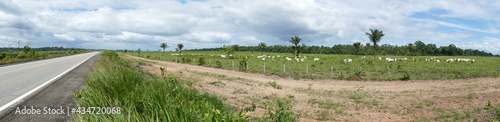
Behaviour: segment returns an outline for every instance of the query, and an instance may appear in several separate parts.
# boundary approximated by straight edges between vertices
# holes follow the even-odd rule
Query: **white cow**
[[[315,58],[312,60],[317,61],[321,60],[319,59],[321,58]]]
[[[348,63],[352,63],[352,59],[344,59],[344,63],[347,64]]]

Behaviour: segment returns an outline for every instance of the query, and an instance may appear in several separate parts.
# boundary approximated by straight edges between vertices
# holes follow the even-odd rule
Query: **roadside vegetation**
[[[75,121],[173,121],[177,122],[182,121],[247,121],[249,117],[244,110],[238,110],[234,107],[227,105],[224,100],[214,95],[207,93],[202,93],[194,89],[186,87],[187,83],[167,74],[158,76],[145,72],[132,65],[130,61],[124,60],[119,57],[117,53],[110,51],[105,51],[101,54],[101,58],[98,65],[85,79],[86,88],[81,90],[76,94],[77,102],[79,107],[119,107],[123,110],[121,114],[111,115],[100,115],[96,116],[91,114],[75,115]],[[291,108],[287,102],[279,101],[275,103],[269,103],[270,108],[276,108],[270,110],[267,117],[254,119],[255,120],[271,120],[275,121],[284,120],[295,120],[297,117],[291,117],[289,112]],[[140,63],[135,65],[141,65]]]
[[[23,48],[0,48],[0,65],[21,62],[36,60],[51,58],[69,55],[77,54],[81,53],[88,52],[87,50],[83,49],[65,48],[59,47],[52,47],[36,48],[32,48],[28,46],[24,46]]]

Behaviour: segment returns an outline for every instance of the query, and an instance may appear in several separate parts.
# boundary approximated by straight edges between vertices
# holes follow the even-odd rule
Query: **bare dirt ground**
[[[495,117],[483,109],[489,101],[495,105],[500,104],[500,78],[486,78],[443,80],[382,81],[349,81],[328,79],[320,80],[296,80],[289,78],[283,78],[261,74],[257,74],[199,66],[162,61],[152,60],[126,55],[125,58],[148,61],[150,65],[140,65],[151,73],[160,74],[160,67],[166,67],[166,74],[177,77],[192,83],[191,87],[207,92],[217,94],[225,98],[228,103],[241,109],[256,104],[258,108],[253,112],[249,112],[250,116],[258,117],[263,116],[265,111],[262,106],[263,102],[279,98],[292,99],[293,111],[301,116],[300,121],[399,121],[422,120],[452,120],[467,121],[471,120],[482,121],[491,120]],[[283,88],[278,89],[271,86],[268,82],[275,82]]]

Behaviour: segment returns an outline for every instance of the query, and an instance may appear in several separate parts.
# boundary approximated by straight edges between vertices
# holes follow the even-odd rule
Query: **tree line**
[[[75,48],[71,48],[55,47],[45,47],[33,48],[29,47],[32,49],[36,51],[60,51],[77,50],[83,50],[85,49]],[[9,47],[0,47],[0,52],[7,52],[11,51],[16,52],[23,51],[24,47],[19,48]]]
[[[500,56],[500,55],[494,55],[488,52],[470,49],[463,49],[456,47],[453,43],[448,46],[440,46],[438,47],[434,44],[425,44],[420,41],[416,41],[417,44],[411,44],[402,46],[398,46],[386,44],[383,44],[377,47],[377,55],[387,55],[410,56]],[[302,45],[303,47],[301,53],[310,54],[338,54],[361,55],[373,55],[374,53],[373,45],[369,43],[364,44],[366,45],[360,44],[359,48],[357,48],[353,45],[345,44],[340,44],[332,46],[316,46],[314,45],[310,46]],[[256,46],[239,46],[239,51],[256,51],[263,52],[286,53],[292,53],[292,46],[276,45],[271,46],[262,47]],[[193,49],[189,51],[222,51],[225,49],[222,47],[215,48],[211,48]],[[419,44],[419,46],[415,45]]]
[[[266,44],[262,42],[255,46],[240,46],[236,45],[240,51],[251,51],[252,53],[255,51],[265,52],[286,53],[292,53],[296,56],[299,56],[300,53],[315,54],[339,54],[362,55],[387,55],[410,56],[500,56],[499,54],[496,55],[483,51],[468,49],[462,49],[455,46],[457,45],[451,44],[448,46],[442,46],[438,47],[434,44],[426,44],[420,40],[410,44],[401,46],[397,46],[386,44],[379,45],[378,43],[382,38],[385,34],[381,30],[375,29],[370,29],[370,32],[365,33],[373,44],[373,47],[371,43],[367,43],[364,45],[360,42],[356,42],[351,45],[345,44],[346,45],[339,44],[331,47],[323,46],[306,46],[303,42],[301,46],[300,43],[302,39],[297,36],[293,37],[288,41],[294,45],[290,46],[277,45],[271,46],[266,46]],[[223,47],[215,48],[211,48],[195,49],[191,51],[214,51],[227,50],[226,47],[234,47],[232,46],[225,46]]]
[[[372,43],[361,44],[361,42],[356,42],[351,45],[347,44],[339,44],[331,47],[325,46],[308,46],[304,43],[300,44],[303,40],[297,36],[292,37],[289,41],[293,46],[278,45],[268,46],[263,41],[256,46],[223,45],[222,47],[211,48],[191,49],[186,51],[223,51],[228,55],[233,53],[236,51],[251,51],[252,53],[256,51],[263,52],[286,53],[291,53],[295,56],[299,56],[300,53],[313,54],[338,54],[361,55],[386,55],[409,56],[495,56],[500,57],[500,54],[495,55],[484,51],[469,49],[462,49],[453,44],[446,46],[437,46],[434,44],[426,44],[419,40],[413,43],[401,46],[385,44],[380,45],[378,44],[385,35],[382,30],[374,29],[370,29],[370,31],[365,33]],[[181,53],[184,44],[178,44],[176,50],[177,52]],[[165,42],[160,45],[164,52],[168,46]],[[140,47],[137,52],[140,53]]]

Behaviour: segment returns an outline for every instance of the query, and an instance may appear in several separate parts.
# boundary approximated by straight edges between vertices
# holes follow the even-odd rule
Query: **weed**
[[[403,77],[399,78],[399,80],[401,80],[405,81],[410,80],[410,74],[406,72],[407,73],[404,73]]]
[[[329,109],[343,107],[346,105],[343,105],[343,104],[330,101],[326,100],[328,101],[324,101],[316,99],[310,99],[306,102],[310,104],[315,104],[319,106],[321,108]]]
[[[329,111],[325,110],[319,110],[314,113],[319,117],[315,118],[315,119],[320,121],[324,121],[329,120],[330,116],[331,116]]]
[[[276,89],[282,89],[282,87],[275,82],[277,81],[272,81],[274,82],[268,82],[269,85]]]
[[[225,84],[219,81],[214,81],[216,82],[210,82],[209,84],[220,87],[224,86]]]
[[[166,69],[162,67],[160,67],[161,75],[162,76],[164,76],[166,71]]]
[[[467,99],[477,99],[479,97],[477,93],[470,93],[467,95]]]
[[[362,102],[363,99],[367,97],[369,97],[366,93],[360,90],[352,91],[344,90],[340,92],[342,93],[342,94],[348,98],[354,100],[359,103]]]
[[[254,105],[253,103],[251,107],[248,107],[244,108],[244,111],[246,112],[253,111],[251,112],[255,111],[256,107],[255,103]]]
[[[291,110],[293,106],[291,104],[290,106],[291,100],[281,99],[277,99],[273,102],[264,102],[264,108],[268,111],[266,111],[265,115],[268,115],[265,118],[273,122],[290,122],[297,121],[300,116],[291,111]]]
[[[231,93],[236,94],[248,94],[248,92],[244,90],[240,89],[242,90],[237,90]]]

